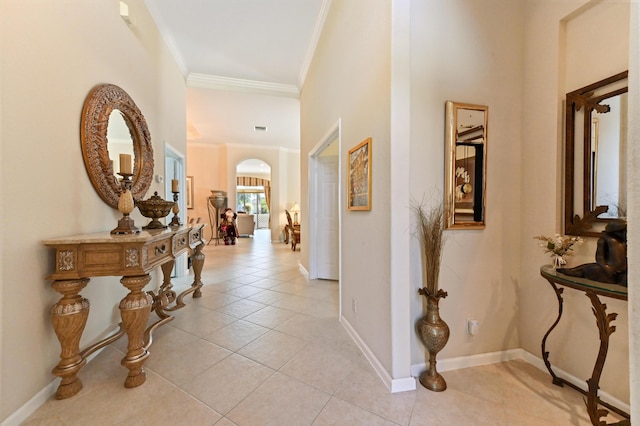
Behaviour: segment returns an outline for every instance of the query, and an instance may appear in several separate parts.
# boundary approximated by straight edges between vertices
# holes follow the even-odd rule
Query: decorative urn
[[[170,213],[175,203],[172,201],[165,200],[158,196],[158,192],[156,191],[153,196],[146,200],[141,200],[134,202],[143,216],[152,219],[150,223],[142,228],[145,229],[163,229],[167,227],[167,225],[162,224],[158,219],[165,217]]]

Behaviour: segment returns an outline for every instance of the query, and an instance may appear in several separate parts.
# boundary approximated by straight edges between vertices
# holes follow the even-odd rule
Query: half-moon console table
[[[91,353],[117,340],[126,333],[128,337],[128,351],[120,363],[130,370],[124,387],[136,387],[145,382],[146,376],[143,365],[149,354],[148,349],[151,344],[153,330],[174,319],[169,313],[185,306],[182,299],[192,292],[194,298],[201,297],[201,274],[204,263],[203,224],[144,231],[129,235],[115,235],[108,232],[44,240],[42,244],[55,249],[55,271],[47,278],[53,280],[52,287],[64,296],[51,308],[50,317],[61,346],[60,361],[51,372],[62,379],[56,393],[56,399],[65,399],[78,393],[83,387],[77,375]],[[130,291],[119,305],[122,321],[117,332],[81,351],[79,345],[88,317],[90,305],[88,300],[80,295],[80,291],[89,283],[91,276],[122,276],[120,282]],[[173,291],[170,278],[176,257],[187,252],[191,253],[195,281],[189,288],[178,295]],[[149,273],[160,265],[163,272],[163,283],[157,293],[142,290],[151,280]],[[153,309],[160,319],[147,328],[147,323]]]
[[[552,382],[559,386],[567,385],[587,396],[586,405],[589,416],[593,425],[608,424],[600,418],[605,417],[609,412],[604,409],[598,409],[599,404],[622,416],[624,420],[613,424],[620,425],[630,425],[630,415],[618,408],[601,400],[598,396],[599,383],[608,350],[610,335],[615,331],[616,327],[610,324],[617,318],[617,313],[606,313],[607,305],[601,302],[599,296],[602,296],[627,301],[627,288],[620,285],[603,283],[581,278],[573,277],[559,273],[550,265],[540,267],[540,273],[549,283],[555,292],[559,306],[558,317],[543,337],[541,345],[543,361],[552,377]],[[586,391],[569,381],[556,375],[553,370],[549,358],[549,353],[546,349],[546,341],[552,330],[556,327],[560,320],[563,312],[563,295],[564,288],[559,287],[566,287],[584,292],[591,302],[593,312],[596,318],[596,323],[599,331],[600,347],[591,377],[586,381],[587,385]]]

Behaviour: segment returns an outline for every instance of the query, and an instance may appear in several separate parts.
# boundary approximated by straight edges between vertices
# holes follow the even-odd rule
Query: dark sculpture
[[[627,227],[626,222],[621,220],[615,220],[608,223],[597,242],[597,248],[595,257],[596,263],[589,263],[571,268],[559,268],[557,271],[566,275],[586,278],[595,281],[620,285],[627,286],[627,237],[626,239]]]

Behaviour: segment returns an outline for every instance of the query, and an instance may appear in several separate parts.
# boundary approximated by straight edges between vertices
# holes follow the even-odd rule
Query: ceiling
[[[328,8],[329,0],[145,0],[146,5],[187,81],[187,143],[218,144],[238,144],[299,149],[299,90],[305,77]],[[266,127],[266,131],[253,129],[255,126]]]

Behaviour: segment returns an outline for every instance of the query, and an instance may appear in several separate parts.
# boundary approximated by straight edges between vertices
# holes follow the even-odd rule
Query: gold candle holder
[[[178,214],[180,210],[178,205],[179,191],[173,191],[172,190],[173,194],[174,205],[172,209],[173,214],[174,214],[170,223],[169,222],[169,226],[182,226],[183,224],[180,220]]]
[[[129,215],[135,207],[135,205],[131,191],[132,183],[131,178],[134,174],[120,172],[119,175],[122,176],[121,185],[121,192],[118,204],[118,210],[124,215],[118,222],[118,226],[110,232],[113,234],[132,234],[139,233],[141,230],[134,225],[134,220],[129,217]]]

